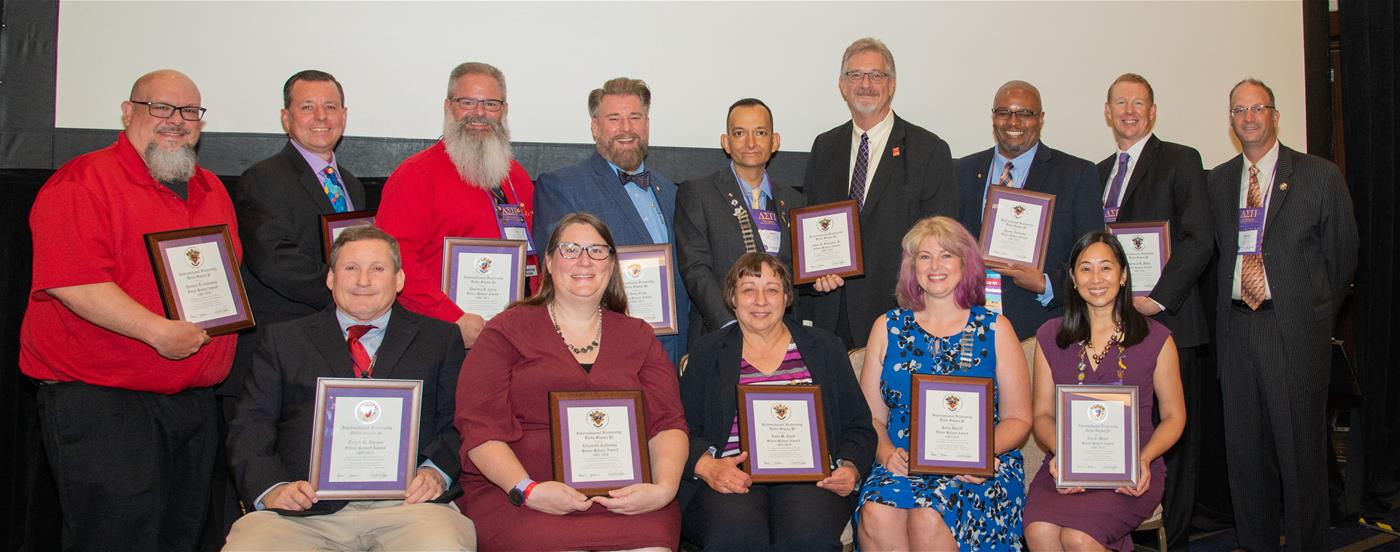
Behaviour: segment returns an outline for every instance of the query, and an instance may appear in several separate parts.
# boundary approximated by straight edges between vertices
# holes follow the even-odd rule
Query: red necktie
[[[371,377],[373,361],[360,340],[366,333],[375,327],[371,325],[353,325],[348,330],[348,342],[352,358],[354,362],[354,372],[356,378],[367,378]]]

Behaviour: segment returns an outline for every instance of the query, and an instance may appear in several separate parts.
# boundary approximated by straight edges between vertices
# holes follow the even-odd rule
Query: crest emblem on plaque
[[[626,270],[626,274],[631,278],[635,279],[640,277],[642,271],[642,267],[640,263],[632,263],[627,266]]]
[[[1141,251],[1144,243],[1144,238],[1140,237],[1133,237],[1132,242],[1135,249]]]
[[[364,424],[372,424],[379,420],[382,414],[382,406],[376,401],[367,399],[360,402],[355,408],[354,414],[358,422]]]
[[[781,421],[785,421],[790,415],[790,408],[784,404],[780,403],[774,405],[771,410],[775,418]]]
[[[1026,210],[1024,206],[1020,205],[1013,206],[1013,214],[1016,218],[1020,218],[1024,214]]]
[[[199,267],[202,263],[202,256],[200,251],[194,248],[190,248],[185,251],[185,256],[189,265],[192,267]]]
[[[826,231],[830,229],[832,221],[830,217],[824,217],[820,219],[819,218],[818,223],[819,229],[822,231]]]
[[[949,412],[957,412],[961,406],[961,398],[955,395],[950,394],[945,396],[943,400],[945,406]]]
[[[608,414],[601,410],[596,409],[588,412],[588,418],[593,427],[601,429],[608,424]]]
[[[1103,423],[1107,418],[1107,408],[1102,402],[1095,402],[1088,407],[1088,416],[1090,420],[1096,423]]]
[[[492,266],[493,262],[489,257],[481,257],[476,260],[475,266],[479,273],[485,273],[489,272]]]

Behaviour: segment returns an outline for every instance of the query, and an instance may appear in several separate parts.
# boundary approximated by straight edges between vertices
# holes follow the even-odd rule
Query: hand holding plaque
[[[1138,388],[1134,385],[1115,385],[1099,386],[1062,384],[1056,386],[1056,456],[1057,486],[1108,489],[1137,486],[1142,472],[1137,418]]]
[[[739,408],[738,414],[740,446],[749,456],[742,466],[753,482],[776,482],[821,481],[831,474],[820,390],[820,386],[775,386],[739,385],[737,389]]]
[[[464,311],[489,320],[507,308],[509,304],[524,297],[525,262],[527,245],[525,241],[446,237],[443,246],[443,260],[442,289],[445,295]]]
[[[416,467],[422,389],[423,381],[356,378],[324,378],[318,378],[311,447],[311,460],[308,479],[317,497],[352,500],[371,499],[403,499],[416,471]]]
[[[645,437],[645,421],[641,391],[549,392],[551,441],[553,449],[554,479],[588,496],[606,495],[609,491],[637,483],[651,483],[651,476],[648,443]]]
[[[167,319],[191,321],[212,336],[229,333],[255,325],[236,259],[230,233],[226,224],[173,231],[148,234],[144,236]]]
[[[1170,233],[1170,225],[1168,221],[1113,223],[1107,225],[1108,231],[1117,237],[1127,257],[1132,283],[1132,296],[1137,297],[1150,295],[1161,276],[1170,257],[1171,244]]]
[[[621,246],[617,248],[616,255],[628,301],[628,315],[647,321],[652,327],[656,335],[675,335],[678,331],[672,249],[668,244]]]
[[[991,477],[995,470],[993,408],[993,380],[989,378],[916,374],[911,377],[911,403],[909,473]]]
[[[993,185],[987,188],[979,242],[984,259],[1016,263],[1033,266],[1037,272],[1044,272],[1045,255],[1054,211],[1055,196],[1005,186]]]
[[[845,278],[863,274],[863,251],[860,232],[859,211],[855,201],[847,200],[833,203],[792,209],[790,213],[794,279],[794,284],[805,284],[814,282],[822,276],[833,275]]]

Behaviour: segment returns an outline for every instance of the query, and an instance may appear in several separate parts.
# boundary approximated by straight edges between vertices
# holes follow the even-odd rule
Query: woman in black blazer
[[[871,416],[840,339],[827,331],[802,326],[783,316],[794,295],[789,269],[770,255],[751,252],[741,257],[726,275],[724,290],[726,303],[735,314],[737,322],[705,336],[691,345],[689,362],[681,379],[681,395],[690,432],[690,453],[681,482],[682,534],[684,541],[705,549],[840,550],[839,538],[853,511],[852,492],[871,467],[876,441]],[[739,465],[748,459],[748,452],[739,450],[736,423],[738,409],[737,384],[770,385],[817,384],[821,390],[831,475],[818,483],[753,483]]]

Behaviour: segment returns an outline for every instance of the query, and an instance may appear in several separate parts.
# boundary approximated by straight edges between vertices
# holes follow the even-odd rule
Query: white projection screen
[[[992,146],[989,113],[994,89],[1009,79],[1028,80],[1040,88],[1047,118],[1042,137],[1046,144],[1095,161],[1112,153],[1112,137],[1102,115],[1106,87],[1122,72],[1142,73],[1155,85],[1159,137],[1198,147],[1208,168],[1236,154],[1227,123],[1227,92],[1246,75],[1264,80],[1276,91],[1283,142],[1305,148],[1302,13],[1300,1],[929,2],[371,2],[151,1],[64,0],[60,6],[55,124],[60,128],[119,129],[118,108],[136,75],[164,66],[185,71],[200,85],[208,112],[206,132],[281,133],[278,115],[282,82],[295,71],[315,67],[335,74],[346,86],[350,136],[431,139],[440,135],[446,75],[459,61],[487,61],[507,74],[513,140],[524,142],[590,144],[585,95],[608,78],[623,75],[646,79],[653,89],[651,143],[655,146],[717,148],[727,106],[739,97],[759,97],[772,106],[785,151],[807,151],[815,135],[849,118],[836,87],[841,53],[854,38],[870,35],[884,40],[895,54],[898,72],[895,111],[947,139],[956,158]]]

